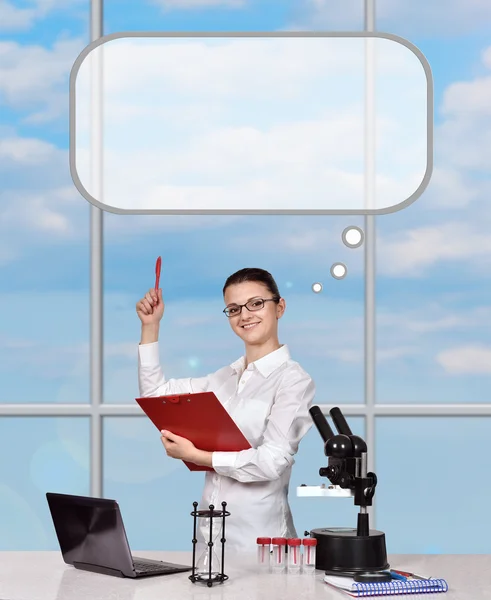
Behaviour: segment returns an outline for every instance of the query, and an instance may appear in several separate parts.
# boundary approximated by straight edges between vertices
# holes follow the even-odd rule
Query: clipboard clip
[[[168,402],[176,404],[180,402],[180,396],[165,396],[165,398],[162,403],[166,403],[168,400]]]
[[[184,397],[182,396],[165,396],[163,402],[163,403],[167,403],[165,402],[168,401],[175,404],[179,403]],[[187,400],[187,402],[191,402],[191,400],[190,398],[186,398]]]

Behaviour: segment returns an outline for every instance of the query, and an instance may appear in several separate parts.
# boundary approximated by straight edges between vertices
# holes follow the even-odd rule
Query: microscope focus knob
[[[325,452],[326,456],[330,456],[336,458],[345,458],[353,456],[353,445],[351,439],[347,435],[339,434],[329,439],[325,444]]]
[[[334,485],[338,485],[343,472],[339,465],[329,465],[326,470],[328,470],[326,474],[328,478]]]

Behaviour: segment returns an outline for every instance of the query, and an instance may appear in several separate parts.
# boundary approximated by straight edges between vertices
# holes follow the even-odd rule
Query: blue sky
[[[405,36],[424,52],[432,68],[435,86],[435,173],[425,194],[410,208],[378,218],[378,272],[377,285],[380,400],[390,401],[399,394],[395,383],[402,377],[408,390],[404,402],[415,402],[412,369],[418,368],[432,402],[484,401],[490,371],[487,321],[489,299],[482,279],[489,270],[489,244],[483,221],[488,213],[489,161],[479,147],[486,143],[488,115],[481,95],[489,79],[489,41],[483,33],[483,19],[489,16],[485,5],[476,4],[474,17],[458,1],[453,5],[454,17],[462,19],[462,34],[448,15],[441,21],[423,4],[406,15],[383,2],[379,4],[378,29]],[[69,4],[56,3],[43,15],[41,2],[25,5],[39,8],[39,16],[21,27],[20,4],[12,5],[11,27],[4,30],[2,72],[8,74],[0,88],[3,198],[0,297],[5,309],[15,300],[29,314],[20,327],[12,320],[4,330],[9,365],[15,353],[42,378],[37,401],[48,401],[49,394],[84,377],[88,339],[88,205],[75,190],[68,171],[67,76],[74,60],[88,41],[86,5],[76,0]],[[127,349],[138,338],[138,322],[132,313],[136,299],[152,284],[154,256],[163,255],[163,283],[169,308],[166,314],[171,327],[174,303],[193,302],[192,315],[200,314],[200,303],[212,302],[210,310],[220,317],[220,289],[227,274],[252,260],[272,269],[292,307],[284,327],[309,327],[302,301],[313,303],[316,319],[327,319],[326,346],[315,359],[321,364],[328,355],[333,361],[321,382],[322,395],[342,397],[344,383],[331,376],[339,369],[355,382],[362,372],[361,337],[363,257],[361,249],[349,250],[342,245],[339,234],[347,225],[362,225],[361,217],[328,217],[124,216],[105,214],[106,341],[114,345],[110,361],[123,362],[130,381],[133,363]],[[361,28],[361,3],[345,3],[344,13],[328,11],[321,3],[297,2],[245,3],[209,2],[199,10],[180,9],[165,1],[133,3],[106,2],[105,33],[128,30],[247,30]],[[205,326],[191,325],[180,356],[171,359],[170,370],[199,352],[194,340],[209,334]],[[218,327],[225,354],[242,351],[222,321],[210,321],[210,328]],[[64,366],[44,375],[35,348],[46,347]],[[344,259],[350,272],[344,281],[335,281],[328,275],[331,263]],[[19,402],[25,391],[15,391],[16,374],[9,372],[4,395]],[[298,343],[299,360],[312,360],[306,350],[315,338]],[[314,299],[309,285],[322,280],[326,289]],[[356,385],[345,401],[360,401],[361,386]],[[33,357],[26,357],[26,348],[32,348]],[[72,360],[72,376],[65,365]]]
[[[421,48],[432,66],[435,86],[435,173],[426,193],[410,208],[377,219],[377,400],[392,403],[489,403],[491,368],[490,238],[489,233],[491,64],[490,3],[464,0],[407,3],[380,1],[378,29],[404,36]],[[153,283],[155,257],[163,257],[162,283],[167,306],[161,333],[166,341],[161,350],[167,374],[177,377],[211,371],[236,358],[243,351],[222,314],[221,288],[227,275],[250,263],[272,270],[288,303],[281,336],[317,382],[319,404],[363,401],[363,250],[345,248],[340,234],[347,225],[363,225],[362,217],[329,217],[123,216],[106,213],[104,259],[105,401],[131,403],[137,393],[136,350],[140,332],[134,304]],[[74,188],[68,170],[67,81],[72,62],[88,42],[88,1],[0,2],[3,15],[0,45],[0,311],[4,317],[0,329],[0,402],[88,402],[89,284],[89,205]],[[329,3],[304,0],[238,2],[234,9],[217,0],[215,7],[161,10],[166,1],[110,1],[106,2],[105,33],[128,30],[191,30],[362,29],[362,2]],[[86,456],[88,432],[82,420],[73,428],[74,446],[67,449],[67,428],[51,420],[41,435],[38,420],[22,428],[24,436],[38,432],[24,458],[26,479],[11,497],[13,507],[20,497],[54,484],[48,471],[28,483],[30,469],[49,462],[57,452],[63,472],[78,472],[73,490],[88,491]],[[117,448],[130,435],[125,428],[114,426],[109,438],[110,492],[123,498],[136,542],[141,539],[130,515],[137,515],[136,480],[117,481]],[[378,445],[394,445],[399,434],[407,436],[397,449],[400,461],[409,461],[413,437],[420,431],[430,440],[429,424],[392,425],[382,421]],[[471,437],[473,429],[450,419],[441,426],[447,449],[459,434]],[[348,266],[348,278],[338,282],[329,276],[330,265],[341,260]],[[155,457],[153,495],[166,486]],[[475,460],[475,479],[486,466],[484,450]],[[140,447],[147,433],[139,430],[132,436],[135,448]],[[315,296],[309,287],[317,280],[325,284],[323,293]],[[395,467],[382,459],[380,467],[388,480]],[[418,546],[416,536],[398,548],[410,552]],[[388,513],[383,527],[396,529],[397,517]],[[300,462],[309,465],[310,441]],[[52,444],[54,437],[63,442],[63,453]],[[455,550],[450,539],[440,542],[449,551]],[[449,471],[443,483],[454,484],[454,475]],[[441,523],[434,536],[445,534]],[[42,526],[36,543],[43,544]]]
[[[428,397],[437,402],[485,402],[491,354],[488,329],[489,297],[482,280],[489,272],[489,241],[484,223],[488,214],[489,160],[485,152],[489,116],[483,96],[489,91],[490,41],[483,32],[483,22],[489,15],[485,4],[476,3],[470,13],[457,1],[439,20],[437,11],[416,3],[408,14],[401,4],[379,3],[379,29],[405,36],[424,52],[432,68],[435,86],[435,172],[426,193],[410,208],[378,218],[377,286],[380,401],[389,401],[400,396],[396,381],[405,381],[404,403],[419,399],[412,372],[417,368]],[[38,401],[49,401],[49,395],[83,380],[88,366],[88,205],[74,188],[68,172],[67,77],[73,61],[88,41],[86,5],[76,0],[68,5],[54,2],[45,14],[43,2],[11,5],[10,20],[4,20],[1,102],[3,204],[0,249],[0,302],[6,311],[14,301],[26,316],[19,325],[14,319],[4,326],[5,365],[20,364],[38,374]],[[171,357],[171,371],[199,352],[198,340],[219,326],[219,341],[225,352],[209,367],[214,367],[231,352],[242,351],[220,318],[222,283],[228,274],[246,263],[258,261],[273,272],[292,307],[285,320],[285,338],[297,327],[309,331],[308,318],[326,320],[326,343],[315,359],[319,365],[328,357],[332,361],[326,371],[312,364],[313,371],[324,372],[320,384],[323,396],[343,397],[346,380],[357,381],[362,372],[362,336],[363,264],[362,249],[350,250],[341,244],[340,233],[347,225],[362,225],[361,217],[316,217],[136,216],[105,214],[106,341],[113,347],[107,365],[109,381],[112,361],[121,363],[130,382],[134,365],[129,349],[138,337],[138,323],[133,313],[135,302],[152,283],[154,256],[164,256],[163,284],[169,308],[166,315],[170,327],[186,317],[178,312],[183,299],[193,304],[189,315],[197,316],[205,305],[211,311],[209,325],[190,325],[182,346],[183,355]],[[247,30],[361,28],[361,3],[348,3],[332,12],[318,2],[252,3],[203,2],[200,10],[176,9],[170,1],[132,3],[106,2],[105,33],[128,30]],[[30,390],[17,390],[15,372],[6,373],[5,398],[18,401]],[[331,263],[345,259],[350,275],[338,282],[328,276]],[[300,360],[310,361],[314,337],[294,344]],[[45,371],[37,349],[44,348],[64,366]],[[322,295],[314,298],[309,285],[321,280],[325,287]],[[355,384],[345,401],[360,401],[361,385]],[[453,26],[449,10],[461,21],[461,30]],[[33,10],[31,22],[19,10],[26,7]],[[344,382],[332,376],[340,369],[347,376]],[[305,300],[315,312],[307,315],[302,304]],[[111,393],[122,398],[124,385]]]

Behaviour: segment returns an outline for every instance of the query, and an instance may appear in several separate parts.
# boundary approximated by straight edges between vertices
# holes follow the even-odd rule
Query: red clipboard
[[[198,449],[211,452],[216,451],[239,451],[251,448],[250,444],[213,392],[196,393],[165,396],[135,398],[137,402],[159,431],[167,430],[191,441]],[[200,466],[183,460],[190,471],[214,471],[212,467]]]

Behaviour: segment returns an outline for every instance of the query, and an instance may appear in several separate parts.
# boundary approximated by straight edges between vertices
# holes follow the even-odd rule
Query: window
[[[101,214],[76,192],[69,175],[66,87],[70,67],[88,40],[87,23],[66,8],[35,15],[10,36],[8,57],[19,76],[0,89],[2,139],[0,233],[0,376],[0,453],[16,457],[0,466],[0,526],[5,533],[1,550],[55,549],[57,545],[45,500],[47,490],[118,498],[132,547],[189,549],[192,502],[200,498],[203,474],[189,473],[182,463],[165,458],[157,432],[133,401],[138,393],[136,368],[139,325],[134,303],[154,282],[153,264],[160,254],[166,312],[162,326],[161,358],[171,377],[210,373],[239,356],[243,350],[222,313],[221,291],[225,276],[249,263],[271,270],[288,302],[281,333],[295,357],[316,380],[317,402],[326,411],[340,405],[353,429],[369,443],[369,466],[380,478],[370,525],[386,531],[389,553],[488,553],[490,537],[482,475],[489,468],[484,441],[490,438],[491,401],[489,394],[490,359],[489,244],[486,222],[489,179],[484,122],[487,106],[468,105],[488,73],[479,47],[447,41],[445,53],[428,40],[411,39],[423,50],[432,65],[435,84],[435,168],[430,186],[414,205],[397,213],[374,218],[290,216],[145,216]],[[327,461],[314,426],[301,443],[291,481],[290,500],[298,533],[321,526],[354,526],[357,510],[351,500],[296,498],[297,485],[321,483],[317,470]],[[249,9],[167,13],[167,30],[264,30],[285,29],[284,8],[263,12],[253,3]],[[121,2],[106,2],[106,32],[153,29],[160,14],[156,6],[121,12]],[[342,233],[351,225],[365,232],[363,244],[351,249],[342,242]],[[346,278],[334,278],[330,269],[336,262],[347,266]],[[464,81],[468,93],[461,97],[456,81]],[[325,24],[320,7],[311,21]],[[70,36],[59,40],[52,32],[62,29]],[[384,31],[400,31],[384,20]],[[148,514],[162,515],[157,527]],[[349,28],[360,29],[359,15]],[[452,519],[452,536],[444,526]],[[455,72],[447,66],[455,58]]]

